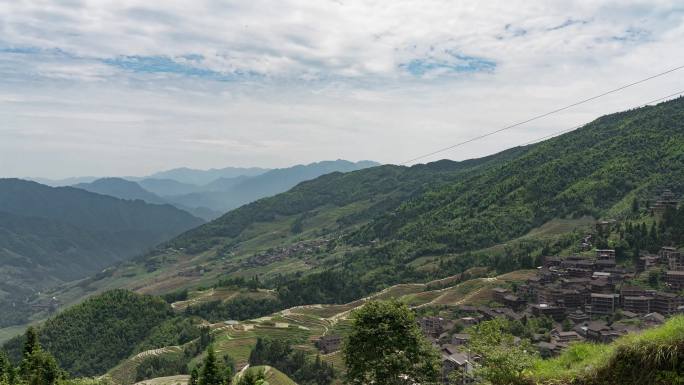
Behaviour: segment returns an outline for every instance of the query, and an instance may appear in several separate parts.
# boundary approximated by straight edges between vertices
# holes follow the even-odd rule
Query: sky
[[[232,166],[282,167],[328,159],[369,160],[395,164],[684,64],[684,4],[681,0],[611,1],[295,0],[189,1],[159,0],[0,0],[0,177],[138,176],[176,167],[213,168]],[[488,155],[590,121],[604,114],[628,109],[684,89],[684,69],[577,107],[420,161],[425,162],[445,158],[459,160]]]

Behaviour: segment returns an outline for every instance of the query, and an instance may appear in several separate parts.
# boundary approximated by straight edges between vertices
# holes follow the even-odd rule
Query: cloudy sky
[[[141,175],[178,166],[201,168],[233,166],[277,167],[326,159],[367,159],[398,164],[414,157],[674,67],[684,65],[684,4],[680,0],[618,1],[292,0],[185,0],[60,0],[0,0],[0,173],[5,176]],[[431,158],[465,159],[490,154],[591,120],[600,115],[632,107],[684,89],[684,69],[641,85]]]

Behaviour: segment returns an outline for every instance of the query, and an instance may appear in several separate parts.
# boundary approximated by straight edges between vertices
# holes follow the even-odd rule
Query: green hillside
[[[146,251],[158,244],[202,223],[200,219],[169,205],[154,205],[139,201],[122,200],[69,187],[54,188],[32,182],[15,179],[0,179],[0,283],[0,327],[26,323],[30,317],[52,307],[55,302],[51,297],[41,298],[38,293],[50,287],[101,272],[103,268]]]
[[[474,266],[490,266],[501,272],[532,267],[540,255],[572,251],[594,219],[627,216],[635,199],[643,205],[666,187],[681,195],[684,190],[684,98],[669,102],[606,116],[573,132],[534,145],[514,148],[488,157],[460,162],[446,160],[410,167],[380,166],[348,173],[333,173],[302,183],[287,192],[247,204],[211,222],[187,232],[146,255],[107,271],[106,275],[88,281],[88,290],[95,291],[121,286],[144,293],[167,293],[183,288],[212,287],[219,279],[259,277],[261,287],[275,290],[281,307],[312,303],[345,303],[396,283],[426,281],[458,273]],[[82,287],[71,286],[55,291],[64,297],[79,298]]]
[[[103,374],[119,362],[133,353],[138,345],[144,342],[147,337],[151,336],[153,342],[159,332],[158,326],[173,316],[170,306],[158,297],[144,296],[122,290],[116,290],[91,298],[80,304],[70,308],[50,319],[40,326],[38,333],[44,349],[54,355],[61,367],[74,376],[91,376]],[[24,339],[24,335],[10,341],[4,346],[14,361],[18,363]]]
[[[627,210],[632,197],[649,198],[665,186],[681,192],[684,182],[684,98],[674,101],[603,117],[575,131],[529,147],[519,156],[497,167],[465,176],[457,182],[434,190],[403,204],[399,208],[376,219],[352,236],[353,240],[363,244],[375,239],[385,242],[405,242],[413,255],[471,250],[507,240],[520,235],[554,218],[577,217],[584,215],[596,217],[619,215]]]

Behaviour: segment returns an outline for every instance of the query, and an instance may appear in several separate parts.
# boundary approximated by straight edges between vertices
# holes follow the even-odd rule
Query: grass
[[[537,381],[569,380],[585,376],[592,373],[596,368],[605,366],[614,351],[614,347],[610,345],[606,345],[587,343],[578,343],[570,346],[557,358],[545,360],[538,360],[533,371],[533,376]]]
[[[638,333],[630,334],[620,338],[610,345],[599,345],[587,343],[580,343],[572,345],[557,358],[537,361],[530,375],[532,381],[539,384],[565,384],[569,383],[590,384],[663,384],[684,383],[682,372],[684,368],[684,315],[671,318],[664,326]]]

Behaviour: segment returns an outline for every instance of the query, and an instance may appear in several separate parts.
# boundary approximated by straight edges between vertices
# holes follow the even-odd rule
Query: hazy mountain
[[[135,182],[120,178],[102,178],[89,183],[82,183],[71,186],[73,187],[96,193],[107,195],[121,199],[132,200],[140,199],[148,203],[159,204],[164,204],[168,203],[162,198],[155,194],[148,191]]]
[[[186,168],[179,168],[155,173],[147,177],[154,179],[171,179],[182,183],[198,185],[204,185],[210,183],[215,180],[221,178],[231,178],[241,176],[257,176],[269,170],[267,169],[254,167],[248,168],[226,167],[227,168],[217,169],[202,170]]]
[[[229,191],[236,186],[250,178],[251,177],[243,175],[239,176],[230,178],[223,177],[215,180],[201,187],[204,192],[215,191]],[[261,176],[256,176],[255,179]]]
[[[189,207],[207,207],[213,210],[225,212],[258,199],[286,191],[301,182],[334,172],[349,172],[379,165],[371,161],[352,162],[344,160],[326,161],[272,170],[256,176],[242,176],[231,178],[222,178],[203,186],[207,191],[174,196],[164,196],[169,201]]]
[[[0,179],[0,283],[0,325],[6,324],[21,307],[7,308],[9,301],[15,302],[34,292],[57,283],[83,277],[92,274],[113,263],[136,255],[178,234],[203,223],[202,220],[172,206],[149,204],[139,200],[124,200],[71,187],[50,187],[33,182],[16,179]]]
[[[38,183],[53,187],[57,187],[70,186],[75,184],[84,183],[89,183],[94,181],[101,178],[100,177],[90,176],[84,176],[82,177],[72,177],[61,179],[54,179],[38,177],[25,178],[26,180],[30,180]]]
[[[192,184],[184,183],[171,179],[144,178],[137,181],[137,182],[142,188],[159,196],[167,196],[187,194],[197,192],[202,190],[202,187]]]

